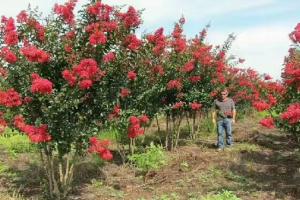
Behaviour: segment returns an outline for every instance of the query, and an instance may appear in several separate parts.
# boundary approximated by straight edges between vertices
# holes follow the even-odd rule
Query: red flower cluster
[[[215,61],[216,69],[217,73],[221,73],[225,70],[226,66],[223,59]]]
[[[244,91],[240,91],[236,92],[234,96],[232,97],[234,101],[235,102],[237,103],[244,100],[250,100],[250,98],[247,93],[247,91],[243,90]]]
[[[108,54],[104,55],[102,60],[103,60],[104,63],[108,63],[114,61],[116,57],[116,56],[114,52],[109,52]]]
[[[102,23],[101,21],[101,26],[103,31],[106,32],[112,32],[118,29],[118,25],[117,22],[113,21],[105,22],[104,20]]]
[[[183,30],[180,26],[179,24],[176,24],[172,33],[172,36],[175,38],[180,38],[182,35]]]
[[[71,25],[74,24],[74,16],[73,11],[75,7],[77,0],[68,0],[70,1],[64,4],[66,5],[61,5],[55,4],[54,8],[54,12],[58,15],[59,15],[63,18],[65,22]]]
[[[76,82],[77,79],[76,78],[75,74],[69,70],[64,70],[62,73],[63,78],[68,81],[68,82],[70,86],[74,86]]]
[[[213,56],[211,55],[210,51],[212,47],[213,46],[208,46],[202,45],[204,46],[199,47],[193,54],[194,59],[199,62],[203,65],[207,65],[211,64],[213,60]]]
[[[16,107],[22,105],[22,102],[20,94],[17,92],[12,88],[6,91],[7,92],[1,91],[0,92],[0,105],[2,105],[6,107]]]
[[[181,53],[185,51],[186,49],[186,39],[183,37],[182,33],[183,31],[180,25],[178,24],[176,24],[172,33],[173,38],[174,38],[171,44],[174,49],[176,53]],[[180,21],[181,25],[183,25],[183,20]]]
[[[141,124],[144,124],[149,122],[149,118],[145,115],[144,115],[140,117],[139,118],[135,116],[131,116],[129,119],[128,136],[130,138],[135,138],[140,135],[142,135],[144,134],[144,130],[142,129]]]
[[[289,61],[285,66],[284,71],[282,75],[283,79],[284,77],[284,82],[288,85],[293,85],[294,83],[296,87],[299,88],[300,88],[300,64],[295,61]]]
[[[195,68],[195,64],[193,60],[188,62],[183,66],[184,67],[180,70],[183,72],[187,73],[192,72]]]
[[[17,58],[15,54],[7,47],[4,47],[1,52],[1,57],[4,58],[5,61],[11,64],[12,64],[16,63],[18,59]]]
[[[164,68],[160,65],[158,65],[153,68],[153,72],[156,74],[160,74],[158,75],[163,76],[165,73]]]
[[[121,108],[120,105],[115,105],[112,113],[109,114],[108,119],[111,120],[115,118],[118,118],[119,117],[121,112]]]
[[[286,111],[282,113],[280,117],[281,117],[281,119],[289,121],[287,122],[292,125],[300,122],[300,103],[295,103],[290,105],[289,105]]]
[[[239,86],[244,87],[254,88],[253,87],[253,83],[249,80],[245,79],[245,77],[240,77],[238,82]]]
[[[167,44],[167,42],[166,38],[163,33],[164,28],[160,28],[153,34],[155,35],[149,35],[147,36],[147,40],[151,43],[155,45],[153,49],[152,50],[154,54],[155,55],[159,56],[160,55],[163,53]]]
[[[105,33],[101,31],[97,30],[95,32],[91,34],[89,40],[91,45],[102,45],[106,44],[107,40]]]
[[[277,103],[277,99],[271,94],[269,94],[268,97],[268,103],[269,103],[271,107],[276,105]]]
[[[179,38],[175,40],[172,42],[172,45],[176,53],[181,53],[185,51],[186,47],[186,39],[182,38]]]
[[[252,105],[256,110],[261,112],[262,111],[270,109],[270,105],[264,101],[262,100],[260,101],[258,101],[252,102]]]
[[[102,6],[101,2],[99,1],[94,4],[87,7],[87,12],[89,15],[93,15],[96,16],[100,15],[101,6]]]
[[[133,51],[137,51],[141,45],[142,43],[142,41],[137,38],[136,35],[132,34],[130,35],[129,35],[125,38],[124,42],[124,46],[126,46],[129,50]]]
[[[34,73],[31,75],[32,79],[31,92],[34,93],[47,94],[51,94],[53,91],[53,83],[50,81],[46,79],[41,78],[38,74]]]
[[[89,24],[86,28],[86,32],[90,33],[91,34],[101,31],[104,32],[112,32],[118,29],[118,24],[114,21],[100,21],[102,22],[93,23]],[[102,39],[103,41],[103,36]]]
[[[201,103],[193,102],[194,103],[190,103],[190,105],[189,105],[192,110],[196,111],[201,109],[202,105]]]
[[[37,48],[38,47],[32,46],[29,46],[21,48],[21,53],[26,57],[28,61],[32,62],[45,63],[49,61],[50,59],[50,55],[46,52]]]
[[[93,83],[91,80],[87,79],[88,80],[81,80],[79,83],[79,88],[82,90],[90,89],[92,87]]]
[[[131,94],[131,91],[127,88],[122,88],[120,94],[121,98],[123,98],[123,99],[127,97]]]
[[[73,50],[72,45],[68,44],[66,44],[64,45],[64,49],[67,53],[71,53]]]
[[[300,42],[300,23],[298,23],[294,30],[290,35],[291,40],[296,43],[296,42]]]
[[[39,127],[34,127],[36,126],[26,124],[24,117],[19,115],[14,118],[14,126],[18,128],[21,131],[28,135],[28,136],[31,141],[31,142],[36,143],[48,142],[52,140],[52,138],[50,134],[48,132],[48,126],[44,124]]]
[[[33,99],[30,97],[25,97],[23,100],[24,105],[25,104],[29,104],[28,103],[32,102]]]
[[[67,32],[65,37],[67,38],[65,39],[72,40],[76,37],[76,33],[73,31],[68,31],[70,32]]]
[[[175,103],[172,107],[172,109],[176,110],[180,109],[184,106],[184,102],[180,102],[182,101]]]
[[[259,123],[263,126],[269,128],[275,128],[274,119],[271,117],[267,117],[269,118],[262,119]]]
[[[149,123],[150,120],[148,116],[144,114],[145,115],[143,115],[139,117],[140,121],[142,124],[146,124]]]
[[[39,23],[36,19],[32,18],[29,18],[27,22],[28,25],[34,29],[37,34],[37,37],[40,41],[44,41],[45,39],[45,27]]]
[[[17,45],[19,41],[18,38],[18,33],[17,33],[13,18],[6,19],[5,17],[2,17],[2,22],[5,24],[4,29],[4,41],[8,46],[12,46]]]
[[[137,75],[135,71],[129,71],[127,75],[128,79],[132,81],[136,80],[137,79]]]
[[[19,23],[23,23],[27,22],[28,18],[28,15],[25,10],[22,10],[17,16],[17,22]]]
[[[110,5],[103,4],[99,1],[96,2],[96,3],[87,7],[87,12],[89,15],[99,17],[97,18],[101,21],[109,21],[110,19],[110,15],[113,10],[113,7],[109,6]]]
[[[131,6],[127,9],[129,10],[125,13],[119,13],[119,16],[121,20],[122,20],[124,24],[127,29],[132,28],[138,27],[139,26],[141,22],[140,17],[138,13],[135,9],[135,8]]]
[[[170,90],[174,89],[179,90],[181,90],[183,86],[181,80],[170,80],[167,85],[167,89]]]
[[[201,80],[201,77],[199,76],[191,76],[190,78],[189,76],[189,81],[193,84],[195,84]]]
[[[88,89],[93,86],[93,81],[97,81],[101,79],[105,74],[105,72],[101,70],[98,66],[96,61],[92,59],[84,59],[77,65],[73,66],[72,70],[64,70],[62,73],[63,78],[68,81],[68,82],[70,86],[74,86],[76,84],[77,78],[78,76],[79,80],[79,88],[83,90]]]
[[[108,150],[108,145],[109,147],[110,143],[108,140],[102,140],[102,141],[95,137],[91,137],[90,140],[90,145],[88,151],[90,153],[97,153],[101,159],[102,158],[104,160],[112,160],[113,158],[113,157],[112,153]]]
[[[2,67],[0,67],[0,76],[1,76],[5,78],[8,76],[8,70]]]

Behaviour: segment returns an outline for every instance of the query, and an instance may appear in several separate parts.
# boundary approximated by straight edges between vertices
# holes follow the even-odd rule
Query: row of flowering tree
[[[263,125],[269,128],[273,128],[277,126],[291,133],[297,142],[299,143],[300,139],[300,44],[300,24],[297,24],[293,32],[289,35],[291,40],[293,43],[289,51],[289,55],[285,58],[284,63],[284,67],[282,71],[282,78],[284,90],[281,100],[279,103],[265,106],[264,110],[270,110],[270,116],[260,122]]]
[[[278,82],[271,81],[268,75],[260,75],[252,69],[245,70],[234,67],[234,62],[226,54],[234,38],[230,36],[222,46],[213,47],[205,43],[207,27],[192,39],[187,39],[183,32],[184,18],[179,19],[170,35],[165,35],[163,27],[140,38],[134,35],[142,20],[139,12],[130,6],[126,11],[110,6],[99,1],[92,1],[81,9],[76,18],[73,12],[77,0],[71,0],[63,5],[55,5],[53,12],[45,21],[34,11],[22,11],[16,19],[3,17],[1,21],[1,66],[0,70],[1,80],[0,102],[1,108],[1,127],[7,126],[18,129],[40,147],[42,164],[45,168],[49,197],[53,199],[63,199],[67,197],[73,178],[75,163],[89,152],[97,154],[105,160],[112,160],[112,154],[108,148],[110,141],[99,140],[96,136],[101,129],[112,127],[118,130],[117,141],[117,148],[124,161],[128,152],[127,145],[134,151],[136,137],[144,134],[144,127],[159,114],[165,114],[166,120],[165,147],[171,150],[177,146],[180,135],[180,126],[183,118],[192,119],[191,139],[196,137],[196,113],[200,111],[207,112],[220,87],[227,86],[240,107],[249,108],[253,106],[259,110],[265,110],[283,100],[279,97],[287,90]],[[294,101],[298,101],[300,96],[296,96]],[[286,77],[290,77],[289,71]]]

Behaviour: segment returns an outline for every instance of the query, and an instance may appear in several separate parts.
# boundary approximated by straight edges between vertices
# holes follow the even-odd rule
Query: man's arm
[[[214,109],[212,112],[212,121],[215,126],[216,123],[216,111]]]
[[[236,113],[235,104],[233,100],[232,101],[232,115],[233,113],[232,118],[232,122],[235,123],[236,117]]]
[[[212,113],[212,121],[215,126],[216,124],[216,101],[213,102]]]
[[[235,123],[236,115],[236,110],[235,109],[231,112],[233,112],[233,117],[232,122]]]

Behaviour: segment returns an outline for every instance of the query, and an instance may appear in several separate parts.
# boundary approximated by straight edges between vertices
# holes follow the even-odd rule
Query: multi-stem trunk
[[[76,154],[70,153],[63,155],[58,155],[51,149],[49,145],[46,144],[43,148],[40,153],[42,162],[44,166],[47,178],[47,184],[49,197],[50,199],[61,200],[66,199],[68,194],[69,193],[71,184],[73,180],[74,165],[76,161]]]
[[[157,130],[159,134],[161,131],[160,125],[159,122],[158,117],[159,116],[155,115],[157,126]]]
[[[178,120],[176,125],[176,120],[174,120],[174,133],[175,135],[174,148],[177,148],[178,142],[180,137],[181,127],[181,125],[180,127],[183,117],[180,113]]]
[[[130,138],[130,140],[129,147],[131,155],[133,155],[135,150],[135,138]]]

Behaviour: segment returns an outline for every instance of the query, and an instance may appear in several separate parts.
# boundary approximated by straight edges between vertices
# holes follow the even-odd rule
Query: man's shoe
[[[225,149],[221,148],[217,148],[217,151],[223,151]]]

